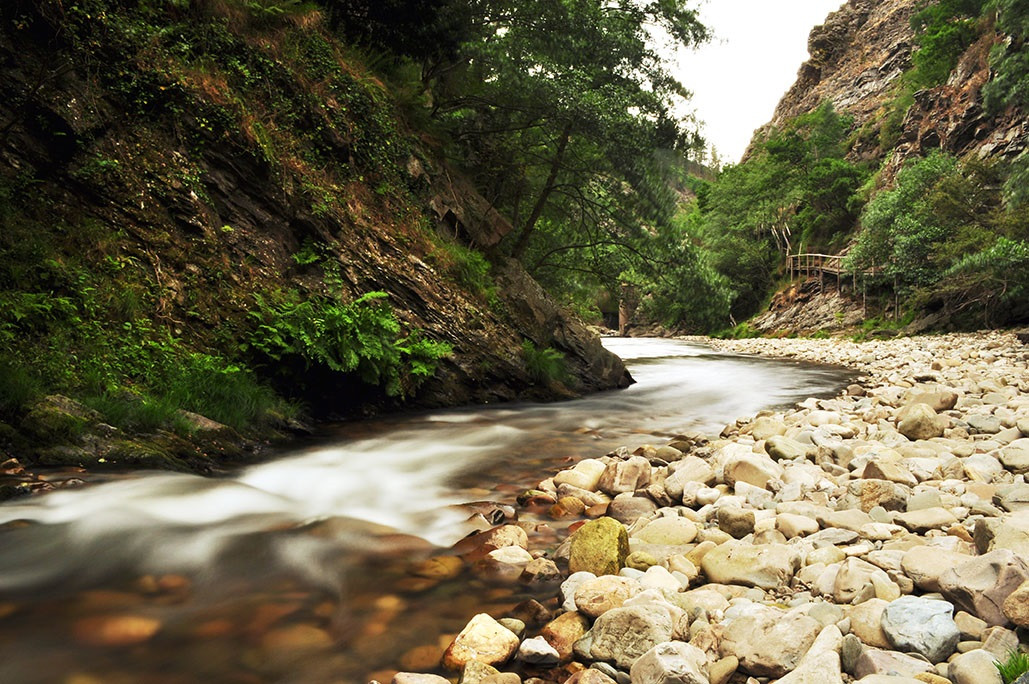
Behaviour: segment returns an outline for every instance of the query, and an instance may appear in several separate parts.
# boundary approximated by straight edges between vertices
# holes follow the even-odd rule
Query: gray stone
[[[884,611],[882,619],[883,630],[891,644],[900,651],[918,653],[934,663],[941,662],[953,653],[960,637],[960,633],[952,617],[953,607],[949,602],[910,596],[904,596],[890,603]]]
[[[1029,578],[1029,567],[1020,556],[1009,550],[997,549],[984,555],[971,558],[945,572],[939,581],[941,592],[958,606],[982,619],[990,625],[1008,625],[1009,621],[1003,610],[1004,600]]]
[[[979,433],[994,434],[999,432],[1002,428],[1000,420],[993,415],[979,414],[972,414],[966,417],[966,422],[973,431]]]
[[[693,645],[679,641],[660,643],[648,651],[634,662],[630,670],[631,684],[710,684],[706,673],[707,657],[705,653]]]

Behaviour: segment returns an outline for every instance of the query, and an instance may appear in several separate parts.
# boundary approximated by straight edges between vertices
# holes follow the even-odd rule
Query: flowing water
[[[439,581],[412,575],[410,566],[486,525],[474,512],[491,508],[458,505],[481,500],[512,505],[517,493],[580,458],[600,456],[619,445],[661,444],[689,429],[716,433],[736,417],[837,391],[849,378],[841,369],[721,354],[702,346],[668,340],[609,339],[604,344],[625,359],[638,383],[629,388],[562,403],[463,408],[391,417],[330,428],[316,443],[219,480],[172,473],[137,473],[0,506],[0,682],[82,684],[222,682],[365,682],[396,668],[431,670],[442,645],[477,612],[507,613],[525,596],[518,584],[493,584],[467,570],[455,580]],[[559,525],[540,522],[532,534],[536,544],[556,544],[563,533]]]

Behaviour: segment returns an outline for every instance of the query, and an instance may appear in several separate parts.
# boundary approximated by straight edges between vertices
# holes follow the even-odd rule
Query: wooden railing
[[[804,273],[809,274],[818,274],[820,278],[825,274],[830,274],[840,278],[846,275],[856,276],[861,275],[875,275],[880,269],[873,267],[861,269],[845,268],[843,264],[844,254],[833,255],[814,253],[801,253],[799,254],[788,255],[787,262],[790,277]]]

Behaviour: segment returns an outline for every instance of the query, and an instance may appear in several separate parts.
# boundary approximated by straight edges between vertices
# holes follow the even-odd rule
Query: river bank
[[[440,644],[444,676],[398,673],[395,684],[459,681],[463,683],[567,682],[585,684],[683,682],[706,684],[757,682],[1001,684],[994,662],[1025,645],[1029,614],[1029,398],[1028,351],[1011,333],[988,332],[853,343],[841,340],[708,340],[719,350],[848,365],[862,375],[839,396],[741,418],[716,435],[684,434],[666,444],[624,449],[581,461],[520,496],[522,519],[475,538],[460,549],[475,572],[502,581],[529,583],[537,597],[509,615],[476,615],[458,635]],[[543,532],[577,517],[568,539]]]

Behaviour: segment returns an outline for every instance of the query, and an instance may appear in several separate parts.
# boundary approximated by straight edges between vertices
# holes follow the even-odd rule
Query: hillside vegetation
[[[729,283],[730,313],[736,323],[762,310],[773,290],[785,284],[785,255],[798,252],[849,253],[844,267],[864,275],[860,287],[873,295],[870,315],[884,315],[896,320],[932,315],[936,326],[966,328],[1015,324],[1029,320],[1029,216],[1025,114],[1029,101],[1029,52],[1026,48],[1029,8],[1013,0],[940,0],[936,2],[892,2],[881,8],[854,0],[812,34],[813,69],[829,84],[834,70],[889,41],[894,54],[903,35],[893,31],[869,47],[867,37],[852,38],[876,10],[895,22],[897,15],[908,14],[914,48],[895,74],[887,64],[865,64],[857,78],[868,92],[868,70],[885,75],[881,102],[848,88],[822,89],[825,99],[817,108],[786,118],[780,112],[814,86],[803,68],[798,85],[780,106],[776,123],[760,132],[742,163],[723,169],[714,181],[700,184],[697,201],[688,208],[703,255]],[[832,102],[845,102],[841,111]]]

